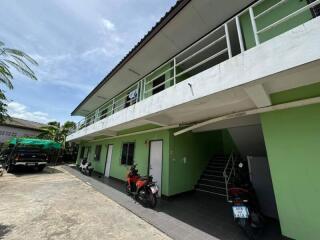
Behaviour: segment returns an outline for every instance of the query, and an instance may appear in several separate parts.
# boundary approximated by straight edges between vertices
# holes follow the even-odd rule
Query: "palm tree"
[[[53,121],[55,122],[49,122],[47,125],[47,126],[42,127],[43,133],[42,133],[37,137],[55,141],[61,143],[64,148],[66,147],[66,136],[70,134],[76,127],[76,123],[70,121],[66,121],[61,127],[61,124],[59,122]]]
[[[1,82],[6,85],[9,89],[13,89],[12,79],[14,78],[10,68],[12,67],[19,72],[23,74],[29,78],[35,80],[37,80],[34,71],[30,68],[28,64],[37,65],[39,64],[31,57],[25,53],[19,50],[14,49],[5,47],[4,43],[0,41],[0,82]]]
[[[12,81],[14,77],[12,71],[11,73],[11,68],[13,68],[17,71],[23,74],[29,78],[37,81],[35,74],[32,69],[27,64],[38,65],[36,61],[28,55],[21,51],[16,49],[6,48],[4,43],[0,41],[0,83],[3,83],[8,89],[13,89]],[[7,112],[7,100],[4,91],[0,88],[0,123],[4,122],[6,119],[10,118]]]

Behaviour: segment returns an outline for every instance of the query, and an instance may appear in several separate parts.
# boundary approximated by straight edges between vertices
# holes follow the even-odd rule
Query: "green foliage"
[[[7,100],[5,95],[1,89],[0,91],[0,123],[4,122],[6,119],[10,119],[10,117],[7,112],[7,103],[6,105]]]
[[[69,121],[65,122],[61,127],[61,124],[59,122],[53,121],[55,122],[49,122],[46,127],[42,127],[43,133],[42,133],[38,136],[39,138],[51,140],[61,143],[63,147],[66,147],[66,136],[76,129],[76,123]]]
[[[21,51],[16,49],[6,48],[4,43],[0,41],[0,82],[10,89],[13,89],[12,81],[14,78],[12,71],[11,72],[12,68],[26,76],[31,79],[37,80],[34,71],[30,68],[28,64],[34,65],[38,65],[36,61],[28,55]],[[5,95],[2,89],[0,89],[0,123],[6,120],[9,116],[7,112],[7,103]]]
[[[13,68],[17,71],[23,74],[29,78],[35,80],[37,80],[34,71],[30,68],[28,64],[37,65],[38,65],[36,61],[28,55],[23,52],[19,50],[8,48],[5,47],[4,43],[0,41],[0,82],[4,83],[9,89],[13,89],[13,83],[12,85],[13,75],[11,71],[11,68]]]

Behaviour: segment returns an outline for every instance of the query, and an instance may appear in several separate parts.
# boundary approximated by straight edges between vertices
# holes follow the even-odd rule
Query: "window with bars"
[[[134,159],[134,154],[135,144],[134,142],[131,142],[127,143],[123,143],[122,147],[121,164],[124,165],[133,165]]]

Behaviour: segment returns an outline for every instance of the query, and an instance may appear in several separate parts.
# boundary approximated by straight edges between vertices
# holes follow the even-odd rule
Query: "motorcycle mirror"
[[[242,168],[244,164],[241,162],[238,164],[239,168]]]

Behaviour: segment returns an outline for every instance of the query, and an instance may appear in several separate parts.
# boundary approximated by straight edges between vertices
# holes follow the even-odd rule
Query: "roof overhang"
[[[199,1],[193,0],[180,0],[149,32],[128,54],[91,92],[76,108],[71,115],[85,116],[122,91],[183,50],[213,29],[219,26],[247,6],[256,1],[252,0],[241,0],[237,1],[231,0],[203,0]]]

